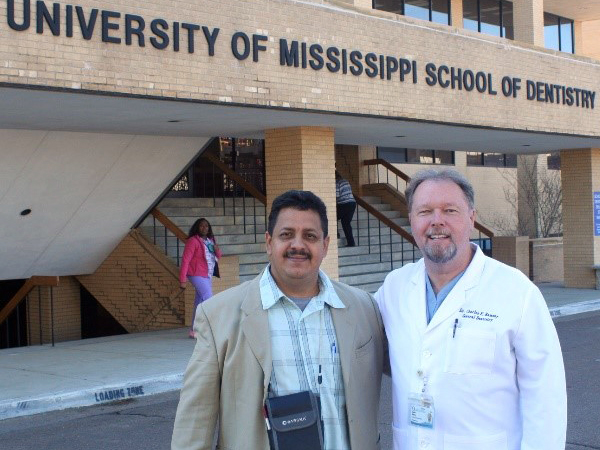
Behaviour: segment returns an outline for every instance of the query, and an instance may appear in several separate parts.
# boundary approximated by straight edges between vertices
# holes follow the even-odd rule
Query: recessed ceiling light
[[[25,216],[29,215],[32,212],[31,209],[27,208],[27,209],[22,210],[20,213],[21,216]]]
[[[403,138],[407,136],[404,135],[398,135],[394,137],[398,138]]]
[[[180,122],[180,120],[169,120],[168,123],[176,123]]]
[[[525,147],[529,147],[532,145],[528,144],[525,144],[521,146]]]

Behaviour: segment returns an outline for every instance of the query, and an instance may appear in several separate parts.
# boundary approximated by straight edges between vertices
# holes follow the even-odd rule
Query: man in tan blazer
[[[270,264],[257,278],[218,294],[199,306],[196,319],[198,334],[197,343],[185,374],[173,432],[172,450],[211,450],[217,422],[219,427],[217,448],[231,450],[269,450],[269,443],[263,411],[267,395],[283,395],[308,388],[320,395],[325,449],[374,450],[379,448],[378,408],[383,358],[383,329],[380,314],[371,296],[355,288],[331,280],[318,268],[326,254],[329,241],[325,205],[316,195],[306,191],[288,191],[274,200],[269,219],[266,243]]]

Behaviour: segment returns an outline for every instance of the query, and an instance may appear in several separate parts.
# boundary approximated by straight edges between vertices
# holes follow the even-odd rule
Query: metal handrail
[[[19,290],[0,311],[0,323],[4,322],[7,318],[18,305],[27,295],[32,289],[38,286],[58,286],[59,281],[59,277],[55,276],[33,276],[27,280],[23,286]]]
[[[233,170],[214,155],[206,153],[201,156],[210,161],[219,169],[247,192],[253,197],[260,201],[265,206],[267,202],[266,196],[262,193]]]
[[[0,311],[0,325],[6,332],[6,343],[7,347],[12,347],[10,336],[10,323],[11,317],[16,319],[17,346],[22,345],[21,326],[19,314],[19,310],[23,305],[23,299],[27,304],[26,310],[27,314],[27,322],[30,323],[31,319],[29,308],[29,295],[32,290],[37,287],[48,286],[49,290],[50,311],[51,341],[53,347],[55,343],[54,324],[54,298],[53,287],[58,286],[59,280],[59,276],[33,276],[27,280]],[[39,300],[38,316],[40,335],[40,345],[43,344],[42,326],[41,289],[38,296]],[[29,334],[30,329],[28,328],[28,344],[32,338]]]
[[[401,201],[406,204],[406,200],[404,195],[400,189],[398,178],[402,179],[407,185],[410,181],[410,177],[399,169],[387,161],[382,159],[370,159],[363,162],[364,166],[383,166],[386,170],[386,183],[394,187],[394,183],[390,183],[389,178],[390,171],[395,177],[395,182],[396,194]],[[494,236],[494,232],[476,220],[473,227],[479,232],[479,236],[478,240],[481,247],[483,242],[487,239],[491,240]],[[378,169],[377,172],[377,182],[380,183],[380,174]],[[368,183],[371,184],[370,176],[370,172],[368,172]]]
[[[225,175],[225,184],[230,185],[234,193],[232,197],[232,211],[234,222],[236,224],[236,198],[235,194],[238,186],[242,189],[241,201],[243,226],[245,235],[248,232],[246,227],[254,225],[254,242],[258,242],[256,231],[257,221],[257,206],[255,200],[252,205],[252,221],[247,221],[246,206],[246,193],[266,206],[266,196],[239,175],[217,157],[209,153],[205,153],[201,157],[212,163],[213,179],[215,168]],[[152,240],[154,244],[162,248],[165,254],[168,254],[169,244],[170,239],[175,238],[176,256],[176,266],[180,265],[180,258],[182,255],[182,248],[189,236],[156,207],[149,212],[153,219],[152,232]],[[222,208],[225,213],[226,209],[225,194],[219,200],[213,191],[213,206],[217,206],[217,202],[222,203]],[[266,225],[266,207],[264,212]],[[159,244],[159,240],[163,240],[162,245]]]
[[[408,262],[415,262],[417,255],[417,247],[413,237],[401,227],[395,223],[356,194],[353,194],[357,203],[363,210],[362,214],[367,214],[367,243],[370,255],[373,253],[373,247],[376,247],[379,254],[379,262],[384,262],[383,255],[389,253],[390,270],[394,269],[394,263],[398,262],[402,265]],[[360,225],[361,215],[361,209],[357,208],[356,212],[357,226],[356,225],[357,235],[356,240],[359,246],[361,245]],[[375,218],[378,222],[377,229],[377,243],[372,243],[372,228],[370,223],[371,217]],[[409,258],[405,258],[405,243],[409,243],[411,255]],[[387,227],[388,243],[382,241],[382,237],[385,232],[385,227],[382,231],[382,226]],[[393,234],[400,235],[400,242],[393,242]],[[394,245],[400,245],[400,251],[394,251]],[[389,251],[384,250],[385,245],[389,245]]]

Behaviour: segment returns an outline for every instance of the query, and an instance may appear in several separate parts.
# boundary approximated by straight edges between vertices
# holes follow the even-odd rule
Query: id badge
[[[410,395],[408,399],[409,415],[410,424],[416,426],[433,429],[434,425],[434,419],[435,415],[433,399],[431,396],[423,394],[414,393]]]

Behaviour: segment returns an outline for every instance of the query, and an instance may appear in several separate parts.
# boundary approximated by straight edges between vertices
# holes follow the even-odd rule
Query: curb
[[[167,374],[127,381],[122,383],[101,385],[72,392],[57,392],[34,398],[25,399],[21,398],[11,399],[0,402],[0,420],[8,419],[72,408],[112,403],[133,398],[158,394],[181,389],[184,376],[183,372]],[[561,317],[600,310],[600,299],[598,299],[548,308],[553,319]]]
[[[598,300],[593,300],[563,305],[558,307],[549,308],[550,313],[553,318],[577,314],[587,312],[600,310],[600,299],[596,299]]]
[[[94,387],[73,392],[54,393],[31,399],[14,399],[0,402],[0,420],[66,409],[70,408],[104,404],[127,399],[157,394],[181,389],[183,378],[183,373],[171,374],[135,380],[120,384],[104,385]]]

